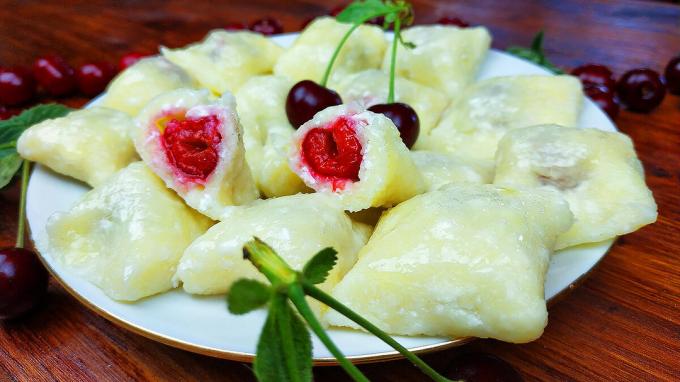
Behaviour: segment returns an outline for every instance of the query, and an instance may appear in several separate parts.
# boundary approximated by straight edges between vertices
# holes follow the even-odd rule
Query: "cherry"
[[[310,80],[304,80],[295,84],[289,92],[286,101],[286,111],[288,119],[292,126],[297,129],[303,124],[311,119],[318,112],[328,107],[342,104],[342,100],[337,92],[320,85]]]
[[[216,147],[222,142],[222,137],[219,131],[221,121],[213,115],[196,118],[190,118],[182,120],[174,119],[167,122],[162,137],[162,141],[168,161],[185,175],[194,180],[203,181],[213,172],[220,157]]]
[[[48,93],[53,96],[64,96],[72,93],[76,88],[75,70],[61,57],[54,55],[48,55],[37,59],[33,65],[33,73],[39,85]]]
[[[16,318],[26,313],[37,305],[46,295],[48,280],[48,273],[33,251],[22,248],[2,248],[0,252],[0,319],[11,319]]]
[[[650,69],[644,68],[639,69],[634,69],[627,72],[620,78],[617,84],[617,93],[621,102],[630,110],[640,112],[649,112],[661,103],[665,95],[665,87],[658,73]]]
[[[611,119],[616,119],[618,115],[619,111],[619,106],[614,97],[613,91],[605,91],[600,88],[596,87],[590,87],[584,89],[588,97],[599,107],[608,114]]]
[[[505,361],[493,355],[484,353],[467,353],[459,355],[453,359],[450,366],[443,374],[448,378],[454,380],[459,380],[467,382],[521,382],[524,380],[515,368]]]
[[[15,110],[8,109],[0,104],[0,120],[6,120],[18,114],[19,114],[19,112]]]
[[[118,63],[118,71],[122,71],[133,65],[140,60],[150,55],[142,53],[136,52],[131,52],[126,54],[121,57]]]
[[[665,69],[665,74],[666,84],[668,88],[669,93],[676,95],[680,95],[680,54],[670,60],[668,64]]]
[[[77,81],[80,92],[85,95],[91,97],[100,94],[106,87],[116,73],[115,67],[107,62],[96,62],[94,63],[88,63],[80,66],[77,71]]]
[[[303,159],[315,173],[336,180],[346,180],[359,181],[359,171],[362,160],[362,146],[357,137],[353,125],[353,121],[346,117],[340,117],[326,127],[319,127],[311,129],[304,138],[302,144],[302,151]]]
[[[465,28],[470,26],[469,23],[457,17],[447,16],[445,16],[440,18],[437,22],[438,24],[445,25],[457,26],[461,28]]]
[[[34,79],[29,70],[22,68],[16,67],[14,68],[0,68],[0,104],[11,106],[18,105],[28,101],[35,95],[36,87]]]
[[[384,104],[378,104],[370,107],[367,109],[373,112],[382,114],[391,119],[397,128],[403,141],[407,148],[412,148],[418,138],[419,132],[419,119],[415,110],[405,103],[398,103]]]
[[[260,33],[267,36],[272,35],[279,34],[283,32],[283,27],[279,21],[273,18],[268,17],[257,20],[250,24],[249,29],[254,32]]]
[[[571,74],[579,78],[583,84],[584,88],[593,87],[597,87],[607,91],[614,91],[616,83],[612,72],[608,67],[597,64],[586,64],[575,68],[571,72]]]

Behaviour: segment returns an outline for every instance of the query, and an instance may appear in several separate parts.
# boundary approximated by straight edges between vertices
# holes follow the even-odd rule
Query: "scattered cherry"
[[[35,95],[36,87],[34,79],[30,71],[24,68],[16,67],[14,68],[0,68],[0,104],[11,106],[19,105],[30,100]]]
[[[228,22],[224,27],[225,30],[230,31],[236,31],[245,30],[249,28],[243,23],[239,22]]]
[[[94,63],[88,63],[80,66],[77,71],[77,81],[80,92],[87,96],[95,96],[101,93],[116,74],[115,68],[110,64],[106,62],[96,62]]]
[[[370,107],[367,109],[373,112],[382,114],[391,119],[397,128],[403,141],[407,148],[412,148],[418,138],[419,132],[419,119],[415,110],[406,104],[395,102],[397,103],[385,104],[378,104]]]
[[[437,22],[438,24],[445,25],[457,26],[461,28],[465,28],[470,26],[469,23],[461,19],[461,18],[449,16],[445,16],[440,18]]]
[[[606,91],[600,88],[596,87],[586,87],[585,91],[588,97],[604,111],[613,120],[617,118],[619,111],[619,106],[616,100],[612,91]]]
[[[288,119],[292,126],[297,129],[303,124],[311,119],[318,112],[328,107],[342,104],[342,100],[337,92],[320,85],[310,80],[303,80],[294,85],[289,92],[286,101],[286,111]]]
[[[133,65],[140,60],[150,55],[142,53],[136,52],[131,52],[122,56],[118,63],[118,71],[122,71]]]
[[[279,21],[273,18],[267,17],[255,21],[250,25],[249,29],[254,32],[260,33],[267,36],[272,35],[279,34],[283,32],[283,27]]]
[[[641,69],[634,69],[627,72],[620,78],[617,84],[617,93],[620,101],[630,110],[640,112],[649,112],[661,103],[665,95],[665,87],[658,73],[650,69],[643,68]]]
[[[19,114],[19,112],[14,110],[8,109],[0,104],[0,120],[6,120],[18,114]]]
[[[72,93],[76,88],[75,70],[60,56],[52,55],[37,58],[33,66],[33,71],[35,78],[40,86],[48,93],[53,96],[64,96]]]
[[[352,125],[353,121],[346,117],[340,117],[332,122],[328,128],[319,127],[310,130],[303,139],[302,146],[302,154],[304,159],[314,172],[320,175],[342,180],[359,180],[359,171],[362,159],[361,144]]]
[[[219,131],[220,120],[213,115],[203,117],[183,119],[183,120],[171,119],[166,125],[162,137],[162,141],[168,161],[185,175],[195,180],[204,181],[216,168],[219,157],[217,146],[222,142],[222,137]]]
[[[666,84],[668,88],[669,93],[676,95],[680,95],[680,54],[670,60],[668,64],[665,69],[665,74]]]
[[[447,370],[443,373],[445,377],[454,380],[459,380],[467,382],[522,382],[523,379],[517,370],[511,365],[500,358],[490,354],[482,353],[467,353],[456,356],[453,360]]]
[[[571,72],[571,74],[579,78],[585,87],[583,88],[596,87],[608,92],[613,92],[615,88],[616,84],[612,71],[608,67],[597,64],[587,64],[574,68]]]
[[[35,253],[23,248],[2,248],[0,252],[0,319],[12,319],[21,316],[36,306],[44,297],[47,291],[48,277],[47,272]]]

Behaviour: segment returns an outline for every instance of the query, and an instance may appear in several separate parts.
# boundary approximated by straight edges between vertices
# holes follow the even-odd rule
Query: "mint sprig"
[[[519,57],[535,63],[542,66],[556,74],[564,74],[565,72],[550,62],[545,55],[543,46],[544,38],[544,31],[540,31],[534,36],[531,47],[512,46],[507,48],[507,52]]]
[[[280,381],[305,382],[312,380],[312,348],[310,335],[302,320],[306,322],[309,327],[336,358],[343,369],[356,381],[369,381],[360,371],[346,358],[333,342],[314,314],[306,300],[306,296],[311,297],[344,315],[397,350],[433,380],[443,382],[449,380],[439,374],[419,358],[380,329],[314,285],[323,283],[337,261],[337,252],[331,248],[323,249],[310,259],[304,267],[302,272],[295,271],[270,247],[260,239],[255,238],[243,246],[244,258],[248,259],[271,282],[269,286],[254,280],[240,279],[233,284],[227,298],[229,311],[235,314],[244,314],[268,304],[268,316],[258,341],[256,358],[254,364],[254,373],[260,382]]]

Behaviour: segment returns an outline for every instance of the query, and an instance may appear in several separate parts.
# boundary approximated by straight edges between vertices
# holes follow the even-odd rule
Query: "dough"
[[[446,184],[453,183],[468,183],[479,184],[490,183],[493,179],[493,168],[468,163],[451,154],[441,153],[426,151],[412,151],[411,154],[415,164],[421,173],[427,185],[428,191],[432,191],[437,189]]]

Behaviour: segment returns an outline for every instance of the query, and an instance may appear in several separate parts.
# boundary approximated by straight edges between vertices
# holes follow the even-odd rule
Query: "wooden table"
[[[620,129],[632,137],[647,171],[647,179],[661,210],[657,223],[621,239],[587,281],[550,310],[550,322],[542,338],[527,345],[514,345],[488,340],[426,356],[427,361],[440,370],[460,351],[491,351],[516,366],[527,380],[680,380],[680,254],[680,97],[667,96],[662,106],[650,114],[622,113],[617,122]],[[233,21],[248,21],[271,14],[282,21],[287,31],[296,31],[304,19],[325,13],[341,1],[325,2],[308,0],[282,1],[272,0],[188,1],[5,1],[0,2],[0,65],[30,64],[37,55],[56,51],[76,63],[88,60],[115,60],[126,51],[154,51],[159,44],[175,47],[200,39],[207,31]],[[249,365],[197,355],[156,343],[117,327],[86,309],[55,283],[51,283],[48,303],[21,322],[0,324],[0,380],[104,381],[108,380],[243,381],[252,380]],[[487,0],[444,2],[421,0],[416,2],[417,23],[430,23],[445,15],[459,15],[472,23],[487,25],[494,34],[494,47],[502,49],[511,44],[528,44],[534,32],[545,29],[547,54],[557,64],[567,68],[590,61],[608,64],[617,74],[640,65],[662,70],[669,58],[680,51],[680,5],[659,2],[583,0],[530,1]],[[405,361],[361,366],[370,378],[377,381],[422,381],[422,375]],[[18,188],[17,182],[0,193],[0,245],[13,245]],[[347,377],[337,366],[315,370],[318,381],[344,381]],[[73,98],[66,102],[77,106],[85,100]]]

